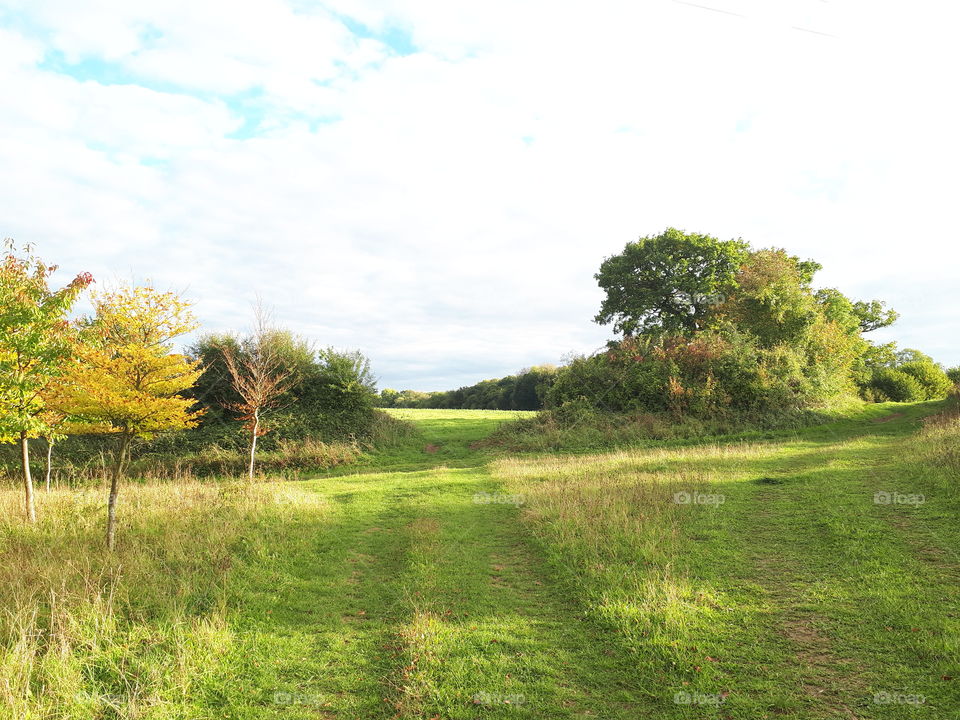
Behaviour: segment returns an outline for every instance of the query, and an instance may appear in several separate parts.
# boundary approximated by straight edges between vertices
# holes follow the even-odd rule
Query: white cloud
[[[956,316],[944,312],[960,288],[953,269],[960,260],[953,215],[960,152],[954,131],[960,120],[948,88],[959,51],[949,41],[949,9],[934,3],[912,5],[792,2],[772,7],[757,0],[714,0],[730,16],[667,0],[630,5],[610,0],[587,6],[539,2],[458,3],[343,0],[297,12],[283,2],[134,4],[102,2],[22,4],[0,32],[0,89],[7,100],[0,122],[0,164],[0,233],[32,241],[61,264],[103,276],[150,276],[162,284],[188,288],[210,328],[243,325],[255,291],[277,306],[278,318],[326,343],[367,350],[387,384],[432,389],[474,380],[599,346],[609,332],[590,323],[600,299],[592,275],[602,258],[636,237],[672,225],[789,249],[824,262],[823,282],[866,297],[883,296],[905,312],[897,333],[954,365],[960,362]],[[39,65],[45,51],[57,50],[71,62],[105,62],[129,84],[79,80]],[[410,36],[418,52],[402,56],[379,40],[350,33],[337,14],[350,16],[383,39],[393,31]]]

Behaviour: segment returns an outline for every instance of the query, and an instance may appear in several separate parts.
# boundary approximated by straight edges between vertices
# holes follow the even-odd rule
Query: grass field
[[[0,718],[424,718],[436,720],[479,718],[745,718],[960,718],[960,432],[956,421],[921,428],[937,405],[872,405],[840,422],[759,439],[734,439],[588,454],[507,455],[477,444],[513,414],[484,411],[395,411],[418,425],[418,434],[359,463],[309,481],[245,484],[153,484],[124,489],[118,553],[101,551],[102,492],[40,492],[37,527],[18,522],[19,492],[0,490]]]

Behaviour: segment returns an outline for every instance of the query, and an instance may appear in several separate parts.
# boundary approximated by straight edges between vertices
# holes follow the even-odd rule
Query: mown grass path
[[[504,713],[510,717],[592,717],[631,718],[638,690],[629,662],[597,627],[586,622],[574,601],[554,585],[518,519],[518,509],[495,494],[502,492],[468,445],[490,432],[491,417],[478,414],[475,424],[461,417],[453,434],[447,417],[423,428],[420,463],[409,448],[392,459],[405,470],[382,473],[370,471],[311,481],[311,487],[334,502],[334,510],[324,520],[285,530],[277,543],[277,553],[247,566],[248,577],[234,578],[240,591],[234,601],[243,610],[235,620],[248,638],[238,652],[242,669],[209,704],[221,706],[214,717],[355,718],[483,717]],[[442,455],[452,456],[462,467],[430,467]],[[477,458],[472,466],[465,460],[469,453]]]
[[[928,408],[917,406],[893,418],[817,428],[778,440],[718,453],[636,451],[597,471],[601,460],[553,457],[554,469],[529,458],[519,474],[473,446],[502,418],[481,414],[423,413],[419,438],[362,469],[309,481],[305,486],[326,499],[329,512],[277,530],[276,551],[248,560],[234,580],[235,627],[243,632],[231,672],[194,706],[207,717],[266,718],[746,718],[959,718],[960,550],[954,501],[930,495],[922,506],[874,503],[875,492],[921,492],[922,480],[906,472],[901,444]],[[719,507],[666,505],[657,516],[632,501],[617,505],[618,493],[660,482],[668,496],[686,481],[725,498]],[[581,463],[551,496],[538,495],[567,463]],[[594,488],[603,490],[590,518],[574,514]]]

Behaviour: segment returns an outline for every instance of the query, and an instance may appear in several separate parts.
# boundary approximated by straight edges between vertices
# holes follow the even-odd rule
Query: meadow
[[[102,548],[102,493],[98,488],[39,492],[37,525],[19,520],[19,490],[0,490],[0,717],[12,720],[119,718],[434,718],[950,718],[960,713],[960,529],[957,525],[960,424],[955,416],[935,417],[944,403],[868,405],[836,422],[758,439],[732,437],[600,452],[517,454],[483,441],[519,412],[395,409],[417,432],[350,465],[303,481],[167,481],[128,485],[116,552]]]

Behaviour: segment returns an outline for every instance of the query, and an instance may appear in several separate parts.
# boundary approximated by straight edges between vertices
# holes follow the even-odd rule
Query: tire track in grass
[[[812,717],[833,717],[858,718],[850,707],[853,696],[864,691],[865,685],[856,676],[856,665],[851,659],[838,656],[829,637],[819,627],[823,620],[816,613],[804,607],[798,590],[815,579],[804,572],[790,550],[782,547],[783,535],[782,528],[776,520],[785,510],[773,492],[765,489],[754,494],[753,499],[756,508],[754,512],[752,567],[756,571],[752,579],[762,587],[770,604],[779,632],[790,644],[795,664],[796,680],[806,700],[805,706]]]
[[[549,577],[537,570],[544,562],[531,547],[513,505],[474,503],[475,493],[496,491],[489,475],[481,468],[435,472],[448,477],[449,487],[432,495],[421,507],[422,514],[409,524],[411,577],[405,588],[411,621],[397,632],[404,658],[393,679],[396,712],[400,718],[441,718],[445,720],[485,717],[538,718],[635,718],[643,715],[642,692],[630,660],[579,612]]]
[[[754,496],[755,516],[753,558],[754,578],[766,590],[783,632],[795,648],[798,664],[802,664],[801,685],[814,717],[873,718],[935,717],[956,703],[931,681],[931,664],[941,665],[942,646],[937,637],[949,631],[949,625],[923,599],[936,597],[956,607],[957,587],[946,574],[929,571],[896,525],[879,516],[872,497],[879,477],[893,472],[907,424],[893,417],[883,431],[823,446],[815,463],[804,460],[780,465],[782,485],[758,488]],[[888,704],[881,698],[895,695],[925,698],[923,704]]]
[[[247,629],[245,685],[259,687],[259,701],[217,717],[270,718],[388,718],[393,715],[384,699],[383,680],[394,667],[396,651],[393,642],[396,627],[404,622],[404,608],[397,581],[407,570],[408,552],[400,529],[406,520],[396,489],[364,483],[336,487],[349,491],[326,493],[341,505],[338,518],[326,524],[304,522],[296,527],[276,528],[276,551],[265,559],[267,567],[253,567],[239,602]]]
[[[676,599],[689,628],[675,628],[697,648],[652,645],[649,637],[619,636],[630,625],[605,625],[590,608],[589,588],[577,585],[546,561],[564,562],[536,539],[511,503],[474,503],[474,493],[500,490],[485,467],[436,468],[342,479],[333,489],[320,480],[316,488],[351,507],[326,541],[338,550],[312,559],[306,548],[297,562],[306,573],[316,564],[327,583],[314,585],[313,601],[330,605],[315,669],[330,676],[318,686],[340,691],[329,708],[299,708],[248,717],[416,718],[451,720],[482,717],[547,718],[731,717],[767,717],[914,718],[913,709],[867,705],[870,691],[917,682],[920,671],[915,663],[928,648],[919,644],[908,668],[896,666],[896,649],[877,641],[876,633],[897,617],[899,601],[919,596],[914,585],[884,596],[883,581],[905,581],[913,567],[883,577],[870,574],[891,557],[903,562],[896,537],[884,537],[885,521],[862,507],[863,466],[888,460],[875,453],[892,447],[901,431],[893,420],[863,434],[869,448],[848,437],[789,440],[758,457],[733,458],[719,489],[731,495],[723,513],[706,513],[692,507],[677,528],[679,557],[668,568],[679,592],[684,581],[706,593]],[[668,698],[681,682],[709,693],[731,683],[731,702],[720,708],[676,706]],[[759,470],[775,475],[781,485],[756,485],[742,475]],[[643,582],[656,582],[648,567],[628,570]],[[703,669],[685,664],[707,654],[711,656]],[[860,640],[862,627],[873,634]]]

